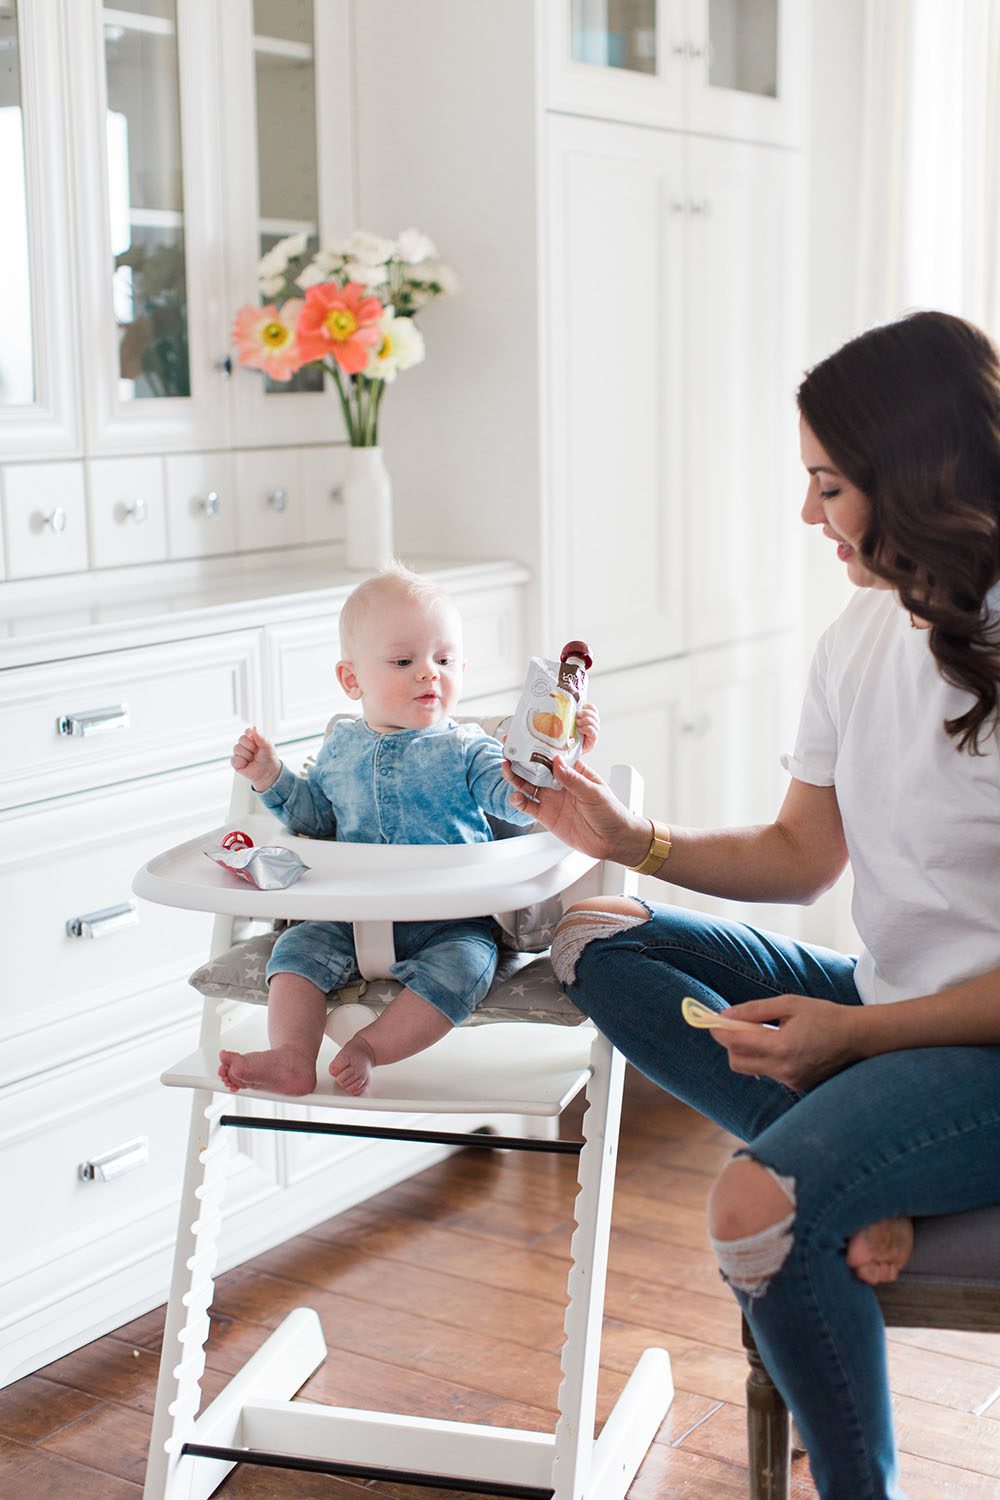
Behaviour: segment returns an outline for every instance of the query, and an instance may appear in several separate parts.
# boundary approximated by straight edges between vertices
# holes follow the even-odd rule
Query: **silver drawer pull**
[[[196,503],[207,519],[215,518],[219,513],[221,506],[221,497],[218,491],[212,489],[204,496],[199,498]]]
[[[60,534],[66,529],[67,521],[67,515],[65,509],[60,506],[56,506],[47,513],[38,513],[42,528],[47,527],[55,534]]]
[[[149,1163],[149,1144],[148,1137],[143,1136],[79,1165],[79,1178],[88,1182],[110,1182]]]
[[[130,722],[128,706],[124,703],[97,709],[66,714],[57,720],[57,730],[60,735],[79,737],[116,730],[127,729]]]
[[[275,512],[280,514],[286,512],[288,505],[288,491],[282,487],[278,487],[268,494],[268,503]]]
[[[66,931],[69,936],[79,938],[91,939],[105,936],[126,927],[138,925],[137,903],[130,900],[117,906],[97,910],[66,921]]]

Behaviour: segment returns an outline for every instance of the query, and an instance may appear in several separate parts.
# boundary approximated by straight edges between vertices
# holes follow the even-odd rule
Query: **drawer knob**
[[[60,534],[65,531],[67,523],[67,517],[65,509],[59,505],[46,513],[41,513],[40,518],[42,526],[50,529],[53,534]]]
[[[211,490],[205,496],[200,498],[198,502],[199,507],[207,518],[215,518],[219,513],[221,505],[221,498],[219,492],[215,490]]]
[[[115,906],[101,909],[67,920],[66,931],[69,937],[92,939],[105,936],[126,927],[138,925],[137,903],[130,900]]]
[[[148,520],[149,510],[147,503],[144,498],[139,496],[129,505],[122,505],[123,520],[130,519],[137,525],[143,524]]]
[[[284,513],[287,508],[289,499],[287,490],[282,487],[278,487],[271,492],[268,497],[268,503],[273,510],[278,513]]]
[[[149,1138],[144,1136],[133,1140],[113,1150],[81,1163],[78,1170],[80,1179],[87,1182],[110,1182],[149,1163]]]
[[[63,736],[82,737],[118,730],[128,729],[130,722],[128,706],[124,704],[119,704],[88,711],[79,711],[61,716],[57,721],[57,733]]]
[[[332,503],[339,505],[344,503],[344,488],[341,483],[332,487],[329,492],[329,496]]]

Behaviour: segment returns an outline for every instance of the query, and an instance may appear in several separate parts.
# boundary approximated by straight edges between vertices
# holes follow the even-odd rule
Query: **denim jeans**
[[[781,993],[801,993],[848,1005],[861,1004],[853,982],[854,959],[737,923],[676,908],[650,907],[649,921],[586,945],[567,993],[642,1073],[748,1143],[748,1154],[795,1184],[792,1250],[761,1294],[736,1293],[770,1374],[799,1423],[822,1500],[901,1500],[886,1367],[884,1329],[875,1293],[846,1266],[845,1243],[860,1228],[887,1217],[944,1214],[1000,1202],[1000,1046],[908,1049],[855,1063],[801,1096],[772,1079],[735,1074],[710,1032],[690,1028],[681,1017],[680,1000],[690,993],[715,1009]]]
[[[398,922],[392,925],[396,959],[390,970],[390,975],[430,1003],[456,1026],[466,1020],[490,988],[498,960],[495,923],[489,917],[450,921]],[[359,977],[352,923],[307,921],[295,924],[279,935],[265,970],[268,983],[277,972],[292,972],[307,978],[326,994]]]

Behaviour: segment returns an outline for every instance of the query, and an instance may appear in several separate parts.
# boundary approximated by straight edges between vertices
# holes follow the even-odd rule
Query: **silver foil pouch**
[[[287,888],[300,878],[309,868],[293,850],[280,846],[240,847],[227,847],[220,845],[205,849],[204,854],[239,878],[261,890],[274,890]]]

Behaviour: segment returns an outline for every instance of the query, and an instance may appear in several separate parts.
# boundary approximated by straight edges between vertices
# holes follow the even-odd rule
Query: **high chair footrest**
[[[378,1467],[297,1456],[252,1449],[187,1443],[180,1449],[184,1456],[207,1458],[252,1465],[326,1474],[333,1476],[379,1481],[505,1497],[515,1500],[552,1500],[553,1488],[475,1480],[446,1474],[437,1474],[387,1467]]]
[[[438,1144],[485,1149],[526,1150],[579,1156],[584,1144],[583,1140],[551,1140],[517,1136],[504,1136],[485,1131],[461,1132],[367,1126],[359,1124],[348,1125],[310,1120],[281,1119],[268,1117],[222,1114],[218,1125],[243,1129],[257,1129],[284,1132],[337,1135],[366,1138]]]

